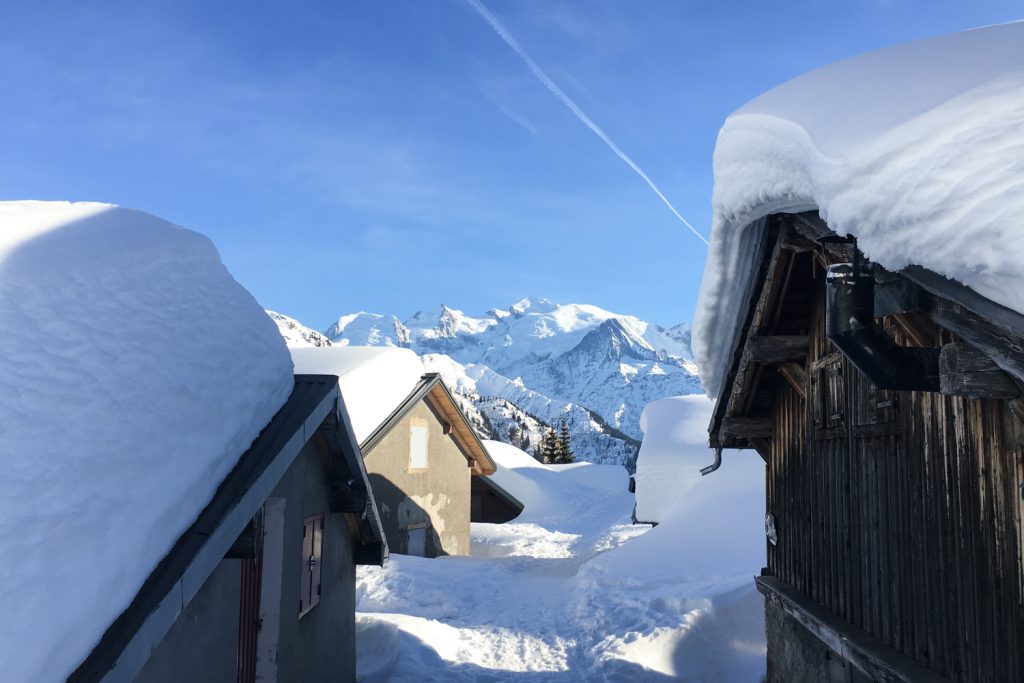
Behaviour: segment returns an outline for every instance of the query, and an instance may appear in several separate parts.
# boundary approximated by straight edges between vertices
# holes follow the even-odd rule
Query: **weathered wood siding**
[[[878,391],[834,348],[824,335],[823,281],[818,267],[812,285],[820,294],[807,325],[810,343],[804,399],[788,381],[776,381],[768,475],[768,509],[776,518],[778,545],[768,545],[769,572],[858,627],[950,679],[969,681],[1024,681],[1024,593],[1021,483],[1024,479],[1024,454],[1015,435],[1022,430],[1007,401],[961,399],[930,393]],[[907,331],[918,337],[922,331],[886,321],[897,341],[910,345]],[[923,329],[929,346],[953,340],[934,325]]]

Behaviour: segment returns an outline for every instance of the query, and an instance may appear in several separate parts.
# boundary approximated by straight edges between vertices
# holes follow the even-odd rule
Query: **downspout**
[[[721,466],[722,460],[722,447],[715,447],[715,458],[712,464],[701,469],[700,472],[703,477],[717,470]]]
[[[826,332],[830,341],[879,389],[939,392],[939,348],[910,348],[897,345],[874,319],[874,277],[869,267],[865,266],[854,244],[854,263],[839,263],[829,267],[826,276]]]

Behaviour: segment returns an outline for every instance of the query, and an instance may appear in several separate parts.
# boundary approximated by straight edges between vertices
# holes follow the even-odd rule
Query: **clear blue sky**
[[[643,182],[568,110],[464,0],[249,2],[7,2],[0,6],[0,197],[107,201],[148,211],[211,236],[231,272],[265,305],[323,329],[340,313],[366,310],[405,316],[443,302],[475,314],[529,295],[596,304],[667,325],[690,319],[706,250]],[[812,68],[881,46],[1020,17],[1020,1],[889,0],[768,2],[485,0],[486,5],[547,74],[657,183],[677,209],[706,236],[710,220],[711,157],[718,128],[730,112],[763,90]]]

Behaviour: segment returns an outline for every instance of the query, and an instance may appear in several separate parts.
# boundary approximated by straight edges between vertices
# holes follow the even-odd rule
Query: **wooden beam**
[[[789,361],[778,366],[778,370],[783,377],[791,386],[801,398],[806,398],[807,376],[803,365],[794,361]]]
[[[743,415],[749,410],[750,395],[760,376],[760,364],[752,361],[749,354],[749,339],[760,334],[777,300],[781,297],[786,276],[795,252],[782,249],[781,241],[776,237],[764,268],[764,279],[754,301],[748,322],[739,339],[747,338],[748,342],[743,342],[735,373],[727,382],[729,386],[727,403],[724,407],[724,415]],[[783,235],[787,229],[784,225],[780,230]]]
[[[829,648],[866,675],[869,680],[890,683],[949,683],[949,680],[926,668],[908,656],[885,644],[877,638],[845,621],[829,610],[810,600],[777,578],[768,576],[759,576],[754,578],[758,590],[770,602],[792,617]],[[780,535],[786,533],[786,529],[779,529]]]
[[[952,332],[989,356],[1001,368],[1024,382],[1024,338],[1005,327],[978,315],[958,304],[938,297],[933,297],[928,310],[929,317],[940,326]]]
[[[920,348],[934,348],[937,344],[939,331],[934,322],[924,314],[916,312],[893,313],[890,318],[900,329],[912,346]]]
[[[724,417],[722,425],[722,431],[727,434],[736,437],[745,438],[749,440],[763,438],[771,438],[773,432],[772,417]]]
[[[766,464],[769,462],[770,450],[770,439],[766,438],[754,438],[749,440],[750,445],[758,454]]]
[[[1021,393],[1017,384],[986,355],[967,344],[959,343],[953,343],[942,346],[939,359],[940,389],[943,394],[972,398],[1013,399],[1019,397]]]
[[[366,491],[361,491],[343,483],[331,484],[329,491],[329,510],[333,513],[361,513],[366,510],[368,501],[368,496]]]
[[[817,247],[817,242],[807,238],[794,231],[786,234],[782,236],[781,248],[798,253],[804,253],[812,251]]]
[[[806,357],[808,350],[808,335],[773,335],[771,336],[752,336],[748,339],[746,352],[750,361],[765,364],[776,364],[794,360],[798,360]]]

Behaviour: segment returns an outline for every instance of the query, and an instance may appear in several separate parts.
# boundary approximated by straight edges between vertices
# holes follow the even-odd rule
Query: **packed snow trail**
[[[760,566],[756,551],[746,553],[739,570],[729,562],[710,574],[714,558],[694,558],[686,540],[692,530],[670,518],[656,529],[629,523],[634,497],[627,490],[627,475],[621,467],[592,465],[546,466],[524,462],[505,471],[504,485],[527,504],[522,516],[507,524],[473,524],[473,556],[430,559],[395,555],[387,568],[360,568],[357,587],[359,676],[361,681],[760,681],[764,671],[763,603],[753,586],[752,575]],[[709,495],[701,503],[731,505],[719,495],[742,477],[742,496],[758,505],[756,489],[764,485],[756,464],[753,470],[736,467],[733,478],[707,479]],[[682,515],[693,516],[697,511],[680,506]],[[745,543],[749,538],[740,533],[734,542]],[[760,507],[753,512],[756,523],[762,514]],[[742,504],[741,515],[752,505]],[[763,533],[757,544],[763,550]]]

